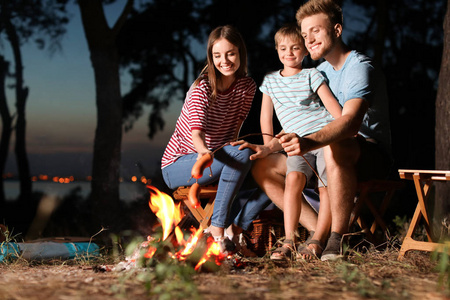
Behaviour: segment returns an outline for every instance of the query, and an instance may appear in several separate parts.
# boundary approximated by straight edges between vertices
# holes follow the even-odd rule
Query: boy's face
[[[287,36],[282,37],[278,43],[277,48],[277,52],[280,60],[284,67],[297,68],[301,68],[301,64],[303,59],[308,53],[301,39],[295,40]]]
[[[321,58],[325,58],[330,53],[338,39],[340,32],[332,29],[328,18],[325,14],[321,13],[304,18],[301,23],[301,28],[302,36],[305,40],[305,44],[313,60],[317,60]]]

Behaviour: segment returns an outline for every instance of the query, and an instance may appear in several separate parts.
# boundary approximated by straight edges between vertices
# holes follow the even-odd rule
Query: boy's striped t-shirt
[[[260,88],[261,92],[267,94],[272,100],[276,114],[285,132],[290,133],[295,133],[300,136],[304,136],[318,131],[334,119],[321,102],[317,94],[318,87],[325,82],[324,76],[314,67],[309,69],[304,69],[300,72],[292,76],[287,77],[283,77],[280,71],[276,71],[266,75]]]

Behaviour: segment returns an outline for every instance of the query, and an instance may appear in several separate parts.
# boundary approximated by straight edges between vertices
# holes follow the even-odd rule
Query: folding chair
[[[366,235],[367,239],[375,243],[376,239],[374,235],[378,225],[385,235],[387,231],[387,226],[383,219],[383,217],[396,190],[401,189],[404,185],[404,183],[400,181],[390,180],[370,180],[368,181],[358,183],[357,195],[355,197],[355,205],[350,220],[349,225],[358,224],[361,229]],[[370,227],[366,223],[361,216],[361,211],[363,206],[368,207],[374,219]],[[372,194],[379,194],[382,198],[381,202],[377,207],[371,197]]]
[[[385,235],[387,228],[385,221],[384,223],[383,217],[396,190],[401,189],[404,185],[404,183],[400,181],[386,180],[370,180],[368,181],[358,183],[357,192],[354,199],[354,207],[350,218],[349,225],[357,224],[365,235],[368,240],[375,243],[377,242],[374,235],[377,227],[379,225]],[[317,213],[320,207],[319,196],[313,189],[306,189],[302,192],[306,200],[313,208]],[[374,219],[370,227],[364,219],[362,218],[361,213],[364,206],[368,208]],[[376,194],[374,193],[380,194],[382,198],[381,204],[377,206],[371,198],[372,194]]]
[[[203,199],[207,199],[208,201],[204,207],[200,206],[196,208],[193,207],[188,199],[189,189],[190,191],[190,186],[183,186],[174,191],[173,196],[176,200],[182,200],[189,209],[195,218],[199,222],[201,229],[206,229],[210,224],[213,211],[215,198],[217,191],[217,185],[210,185],[206,186],[202,186],[200,191],[199,200]]]

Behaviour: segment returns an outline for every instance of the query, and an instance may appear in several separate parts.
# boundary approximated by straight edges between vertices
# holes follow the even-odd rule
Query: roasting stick
[[[201,169],[200,176],[196,175],[194,177],[194,174],[198,174],[198,171],[195,171],[191,177],[192,178],[189,178],[188,182],[193,178],[199,179],[203,174],[203,169],[207,168],[205,167],[210,167],[210,171],[211,169],[212,157],[208,157],[208,165],[205,165],[207,166],[199,169]],[[275,136],[273,134],[263,133],[250,133],[237,138],[235,141],[237,141],[245,138],[250,136],[267,135],[273,137]],[[314,173],[316,176],[320,181],[325,188],[326,186],[323,181],[319,175],[309,162],[306,159],[302,154],[301,156]],[[212,154],[213,154],[222,148],[230,143],[226,143],[224,144],[213,151],[212,150]],[[198,163],[194,164],[193,170],[198,170],[198,165],[196,164]],[[199,164],[204,164],[204,162],[199,162]],[[212,176],[211,172],[209,176]]]
[[[208,153],[202,156],[194,165],[191,171],[191,176],[188,182],[195,177],[196,181],[189,190],[188,200],[193,208],[197,209],[201,207],[200,199],[200,195],[201,187],[198,183],[198,179],[202,177],[204,169],[208,167],[210,168],[210,176],[212,176],[212,172],[211,165],[213,161],[214,153],[230,143],[226,143],[211,152],[212,154]],[[316,171],[303,155],[301,155],[302,157],[317,177],[320,180],[324,187],[326,187],[319,175]],[[268,135],[274,137],[274,135],[266,133],[252,133],[237,138],[236,141],[251,136],[264,135]],[[200,228],[204,225],[200,224]]]
[[[325,188],[326,186],[316,171],[312,166],[306,159],[302,154],[301,156],[305,161],[317,177],[323,185]],[[261,135],[266,135],[274,137],[274,135],[266,133],[251,133],[238,138],[237,140],[245,138],[250,136]],[[223,147],[222,145],[219,149]],[[218,150],[217,148],[214,152]]]

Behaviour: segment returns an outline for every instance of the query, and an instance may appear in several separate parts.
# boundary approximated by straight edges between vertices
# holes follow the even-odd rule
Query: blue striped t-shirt
[[[266,75],[260,87],[261,92],[271,97],[278,118],[282,127],[286,133],[295,133],[300,136],[304,136],[318,131],[334,119],[321,102],[316,92],[320,86],[325,80],[324,76],[315,68],[304,69],[300,72],[292,76],[284,77],[281,75],[281,71],[272,72]]]

